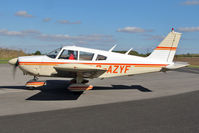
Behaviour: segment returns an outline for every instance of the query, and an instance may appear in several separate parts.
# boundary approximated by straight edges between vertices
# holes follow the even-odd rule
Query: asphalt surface
[[[54,132],[63,133],[67,132],[72,133],[94,133],[108,133],[115,132],[122,133],[120,132],[130,133],[134,132],[139,133],[199,133],[199,104],[198,106],[199,99],[199,91],[185,94],[147,100],[134,101],[118,103],[85,107],[72,109],[68,109],[56,111],[52,111],[10,116],[0,117],[0,132],[3,133],[36,133],[56,133]]]
[[[199,108],[198,104],[199,98],[199,69],[189,68],[184,68],[164,73],[154,73],[106,79],[107,80],[101,80],[97,79],[89,82],[95,86],[93,90],[77,94],[72,93],[66,90],[67,81],[64,79],[53,79],[47,78],[47,85],[45,88],[41,88],[30,90],[24,87],[25,82],[32,78],[29,76],[22,76],[22,74],[19,70],[16,74],[15,80],[12,79],[12,74],[11,67],[7,65],[0,65],[0,133],[30,132],[37,132],[41,133],[50,132],[86,132],[84,133],[93,132],[136,132],[140,133],[145,132],[150,133],[159,132],[163,133],[174,132],[190,132],[197,133],[199,130]]]
[[[94,86],[93,90],[82,93],[76,94],[67,91],[67,87],[68,79],[60,78],[61,79],[51,78],[40,78],[47,81],[47,86],[30,90],[24,87],[25,83],[33,77],[29,76],[23,76],[22,72],[18,70],[16,74],[15,79],[12,78],[12,67],[7,64],[5,64],[0,66],[0,116],[20,114],[36,112],[55,110],[74,108],[97,105],[130,101],[140,100],[161,97],[168,96],[190,92],[199,90],[198,84],[199,82],[198,73],[199,69],[193,69],[187,68],[176,71],[170,71],[166,73],[153,73],[131,76],[120,77],[104,79],[105,80],[95,79],[88,82]]]

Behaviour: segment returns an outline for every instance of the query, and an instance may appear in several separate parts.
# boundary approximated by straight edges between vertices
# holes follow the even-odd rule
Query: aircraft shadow
[[[27,100],[31,100],[46,101],[50,101],[65,100],[77,100],[83,92],[75,93],[71,92],[67,90],[59,91],[48,91],[40,90],[42,91],[26,99]]]
[[[144,87],[140,85],[133,85],[129,86],[123,85],[112,85],[112,87],[97,86],[96,86],[91,90],[119,90],[130,89],[128,90],[136,89],[142,92],[153,92],[151,90]]]
[[[67,100],[78,100],[78,98],[84,93],[82,92],[72,92],[66,89],[68,87],[69,83],[68,81],[64,80],[47,80],[47,85],[44,87],[33,88],[31,89],[24,86],[0,86],[0,90],[1,88],[10,89],[28,90],[40,90],[40,92],[32,96],[27,98],[26,100],[39,101],[50,101]],[[112,87],[100,86],[96,86],[92,89],[95,90],[114,90],[131,89],[136,89],[143,92],[152,92],[152,91],[142,86],[138,85],[127,86],[125,85],[112,85]]]
[[[199,74],[199,69],[197,68],[183,67],[185,68],[174,69],[176,70],[170,70],[172,71],[183,72],[188,73]]]
[[[1,88],[10,89],[27,90],[37,90],[41,91],[32,96],[27,98],[26,100],[30,100],[47,101],[66,100],[77,100],[83,92],[72,92],[66,89],[68,85],[69,81],[65,80],[47,80],[47,85],[45,87],[31,88],[27,88],[24,86],[0,86],[0,90]]]
[[[65,100],[77,100],[83,92],[72,92],[68,90],[67,91],[68,84],[69,86],[69,81],[65,80],[46,80],[47,84],[47,85],[43,87],[37,88],[35,88],[40,90],[40,92],[26,99],[27,100],[33,100],[44,101],[48,101]]]

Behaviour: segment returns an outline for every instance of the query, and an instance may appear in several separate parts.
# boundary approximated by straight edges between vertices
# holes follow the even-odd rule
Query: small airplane
[[[38,56],[25,56],[16,58],[9,60],[10,64],[14,65],[14,71],[18,67],[23,71],[24,75],[30,75],[34,76],[34,80],[27,82],[25,86],[29,87],[31,86],[36,87],[45,85],[46,82],[38,81],[38,77],[55,77],[72,78],[68,89],[72,91],[80,91],[89,90],[93,88],[93,86],[87,84],[89,81],[85,79],[102,78],[106,78],[119,76],[132,75],[146,73],[157,72],[162,71],[166,71],[170,69],[175,69],[187,66],[189,64],[185,62],[172,62],[182,33],[175,32],[172,27],[172,30],[158,46],[154,50],[148,57],[141,57],[137,56],[129,55],[129,53],[132,49],[129,50],[124,54],[113,52],[114,46],[108,51],[99,50],[93,49],[74,46],[65,46],[61,48],[55,50],[46,55]]]

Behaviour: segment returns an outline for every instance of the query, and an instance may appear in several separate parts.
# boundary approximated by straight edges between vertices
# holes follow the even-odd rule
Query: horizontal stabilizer
[[[171,70],[180,68],[185,67],[189,65],[187,62],[173,62],[173,63],[167,66],[162,68],[161,71],[164,72]]]
[[[175,69],[188,66],[189,64],[186,62],[174,62],[174,63],[167,66],[165,67],[168,69]]]
[[[188,66],[189,64],[186,62],[174,62],[174,63],[162,68],[161,72],[162,71],[165,72],[166,71],[175,69]]]

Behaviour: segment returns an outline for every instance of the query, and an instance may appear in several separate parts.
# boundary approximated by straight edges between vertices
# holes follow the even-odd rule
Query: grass
[[[0,64],[7,64],[8,62],[8,60],[0,60]]]
[[[0,60],[0,64],[7,64],[8,62],[8,60]]]
[[[190,65],[187,67],[195,68],[199,68],[199,66],[197,65]]]
[[[0,64],[7,64],[10,59],[13,59],[11,58],[0,58]]]

